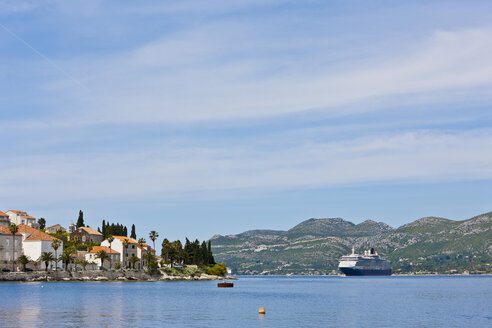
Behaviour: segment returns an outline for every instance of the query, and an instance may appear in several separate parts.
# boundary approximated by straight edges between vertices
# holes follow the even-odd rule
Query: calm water
[[[233,289],[221,289],[216,287],[216,282],[106,282],[12,283],[0,283],[0,327],[218,327],[475,327],[492,327],[492,277],[283,277],[241,277]],[[267,311],[265,316],[258,315],[258,309],[262,305]]]

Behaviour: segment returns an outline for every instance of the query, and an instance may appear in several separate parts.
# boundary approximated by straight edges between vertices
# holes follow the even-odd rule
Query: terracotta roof
[[[119,239],[122,243],[124,239],[128,239],[131,244],[138,244],[138,242],[134,239],[129,237],[121,236],[112,236],[116,239]]]
[[[81,227],[76,230],[81,229],[85,231],[90,234],[95,235],[103,235],[100,232],[95,229],[88,227]]]
[[[0,216],[7,216],[8,218],[8,214],[4,213],[5,212],[0,211]]]
[[[6,227],[2,225],[0,225],[0,233],[3,234],[7,234],[12,235],[8,227]],[[16,235],[20,235],[20,232],[17,232]]]
[[[108,248],[110,247],[102,246],[95,246],[87,253],[97,253],[101,251],[104,251],[109,254],[109,253],[114,254],[121,254],[113,249]]]
[[[26,215],[25,218],[28,219],[34,219],[35,221],[35,217],[29,216],[31,215]]]
[[[27,215],[28,214],[24,211],[14,210],[9,210],[9,211],[14,213],[23,215]]]
[[[155,252],[155,250],[151,247],[149,246],[151,245],[143,244],[142,246],[138,245],[138,249],[139,248],[146,251],[150,249],[151,252]]]
[[[24,233],[27,237],[23,240],[26,241],[39,241],[37,240],[46,241],[52,241],[57,240],[61,242],[61,240],[52,236],[49,235],[37,229],[22,224],[17,227],[19,227],[19,231],[20,233]]]

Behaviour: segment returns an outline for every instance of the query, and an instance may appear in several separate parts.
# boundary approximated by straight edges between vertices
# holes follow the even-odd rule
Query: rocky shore
[[[221,276],[210,275],[203,273],[191,276],[175,275],[169,275],[164,272],[158,272],[155,274],[150,274],[144,271],[124,270],[110,271],[95,270],[91,271],[68,272],[66,271],[56,272],[46,272],[42,271],[28,272],[18,272],[0,273],[0,282],[15,282],[58,281],[193,281],[216,280],[222,280],[226,278]],[[231,277],[227,277],[227,279],[232,279]]]

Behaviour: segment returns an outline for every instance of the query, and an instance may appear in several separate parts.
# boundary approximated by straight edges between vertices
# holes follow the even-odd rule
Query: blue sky
[[[492,27],[492,4],[488,1],[196,1],[0,1],[0,144],[3,155],[0,165],[0,210],[22,209],[37,217],[46,217],[49,224],[68,224],[83,208],[88,225],[98,226],[102,219],[137,225],[137,234],[145,236],[152,228],[171,239],[187,237],[205,239],[217,233],[230,234],[256,228],[287,229],[310,217],[341,217],[357,223],[369,218],[397,226],[431,215],[463,220],[492,209]]]

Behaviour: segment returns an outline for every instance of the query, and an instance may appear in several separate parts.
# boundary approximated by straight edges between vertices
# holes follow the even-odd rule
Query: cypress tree
[[[102,233],[105,238],[106,236],[106,226],[104,218],[102,221]]]
[[[207,264],[208,264],[208,252],[207,245],[205,241],[203,241],[200,248],[200,265]]]
[[[208,257],[208,263],[206,264],[215,264],[215,262],[212,251],[211,246],[211,242],[209,239],[208,244],[208,254],[207,259]]]
[[[136,239],[137,238],[135,230],[135,226],[133,223],[132,225],[130,238]]]
[[[123,230],[123,234],[126,238],[128,235],[128,233],[126,225]]]
[[[79,212],[79,216],[77,221],[76,228],[84,227],[85,226],[83,216],[83,212],[81,209]]]

